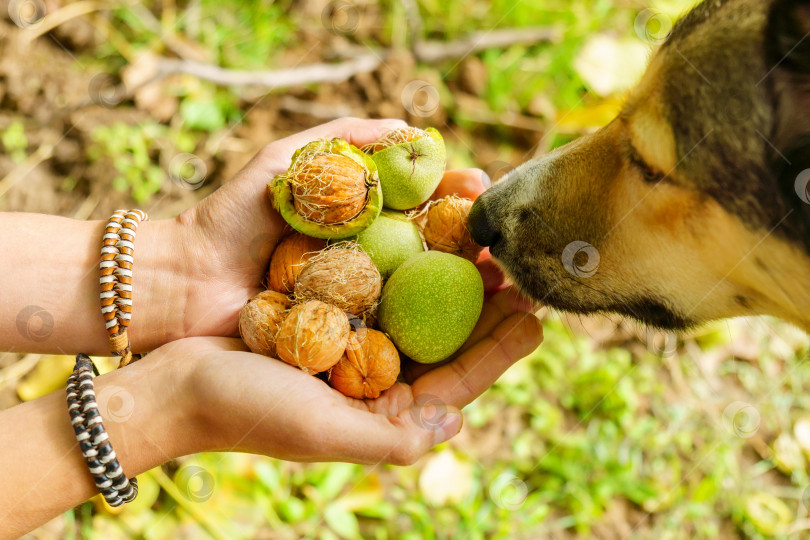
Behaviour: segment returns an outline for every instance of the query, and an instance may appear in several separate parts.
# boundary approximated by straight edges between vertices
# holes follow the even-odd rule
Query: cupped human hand
[[[198,423],[204,450],[245,451],[296,461],[343,461],[368,464],[387,463],[404,465],[412,463],[434,446],[455,436],[462,426],[461,409],[490,387],[501,374],[516,361],[533,351],[542,342],[542,328],[529,305],[511,290],[503,290],[486,299],[482,316],[471,337],[452,361],[416,375],[410,383],[400,382],[374,400],[358,400],[344,396],[318,378],[277,360],[247,352],[240,340],[227,338],[191,338],[172,343],[159,350],[160,354],[184,357],[173,361],[189,361],[188,378],[182,389]]]
[[[269,259],[276,244],[285,231],[285,222],[271,206],[266,190],[267,183],[276,175],[287,171],[294,151],[315,139],[340,137],[359,147],[374,141],[390,130],[407,126],[402,120],[370,120],[346,118],[327,123],[269,144],[262,149],[234,178],[178,218],[188,231],[184,251],[189,258],[183,336],[237,336],[238,312],[247,300],[262,290]],[[436,197],[454,193],[473,199],[484,191],[483,172],[477,169],[448,170],[436,192]],[[486,251],[479,265],[488,290],[496,290],[503,282],[503,276],[487,257]]]

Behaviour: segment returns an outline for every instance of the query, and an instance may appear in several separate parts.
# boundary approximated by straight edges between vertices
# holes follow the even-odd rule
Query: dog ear
[[[810,29],[810,0],[776,0],[772,5],[767,26],[765,39],[768,61],[771,66],[776,66],[795,74],[810,74]]]

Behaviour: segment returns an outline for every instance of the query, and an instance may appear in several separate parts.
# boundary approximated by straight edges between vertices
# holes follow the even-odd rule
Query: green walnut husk
[[[290,226],[300,233],[317,238],[339,240],[354,236],[369,226],[378,217],[383,205],[383,195],[375,162],[369,156],[343,139],[336,138],[331,140],[314,140],[294,153],[291,165],[287,172],[276,176],[267,186],[274,206]]]
[[[445,171],[446,151],[442,136],[436,129],[430,127],[424,130],[417,128],[409,127],[392,131],[375,143],[365,146],[364,150],[371,155],[379,172],[385,207],[396,210],[407,210],[415,208],[428,200],[439,184]]]
[[[473,263],[458,256],[436,251],[427,251],[412,256],[391,275],[383,289],[377,315],[378,326],[388,335],[400,351],[415,361],[427,364],[443,361],[459,349],[471,334],[481,314],[484,297],[484,288],[481,276]]]
[[[373,261],[380,273],[383,280],[387,280],[399,266],[412,256],[424,251],[423,243],[418,228],[414,222],[401,212],[384,209],[372,225],[357,235],[356,240]]]

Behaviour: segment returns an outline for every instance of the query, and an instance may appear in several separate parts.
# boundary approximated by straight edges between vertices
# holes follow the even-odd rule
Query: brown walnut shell
[[[475,263],[483,248],[474,242],[468,228],[468,216],[474,201],[456,196],[448,196],[438,201],[430,206],[427,213],[423,234],[429,249],[457,255]]]
[[[291,300],[284,294],[274,291],[263,291],[251,299],[245,304],[240,312],[239,321],[239,331],[242,339],[252,352],[272,357],[276,357],[276,337],[280,327],[292,305]]]
[[[346,396],[360,399],[377,399],[381,393],[394,385],[400,372],[400,356],[395,346],[382,332],[371,329],[362,329],[357,332],[352,332],[346,349],[338,363],[330,370],[329,379],[329,384]]]
[[[303,266],[296,282],[294,291],[296,301],[319,300],[336,306],[343,311],[359,316],[373,310],[380,296],[382,288],[382,281],[380,273],[369,256],[360,249],[349,247],[336,247],[325,250],[313,257]]]
[[[280,359],[309,373],[318,373],[329,369],[337,363],[346,347],[350,330],[350,326],[347,316],[337,307],[315,300],[293,306],[280,328],[276,338],[277,355]]]
[[[273,290],[287,294],[293,292],[295,282],[304,264],[326,246],[325,240],[310,237],[299,233],[294,232],[282,238],[272,255],[267,277],[268,286]]]
[[[360,164],[352,159],[338,154],[319,154],[300,166],[294,177],[290,178],[295,210],[305,218],[319,223],[334,224],[347,222],[357,217],[367,205],[369,188],[366,184],[366,172]]]

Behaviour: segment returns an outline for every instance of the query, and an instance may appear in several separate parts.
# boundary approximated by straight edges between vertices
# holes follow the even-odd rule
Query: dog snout
[[[487,195],[485,194],[476,200],[470,212],[468,226],[474,241],[478,244],[485,247],[493,246],[501,238],[501,233],[487,208]]]

